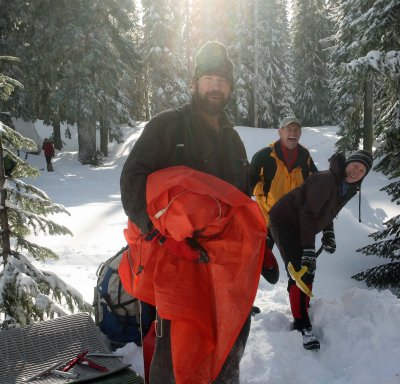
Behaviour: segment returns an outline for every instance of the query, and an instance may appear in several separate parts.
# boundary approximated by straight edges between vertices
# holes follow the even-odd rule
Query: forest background
[[[188,100],[196,50],[207,41],[217,40],[226,45],[234,64],[235,76],[235,89],[229,108],[229,115],[237,125],[260,127],[276,127],[283,116],[294,113],[300,117],[305,126],[338,125],[342,140],[338,143],[339,149],[356,149],[362,141],[363,148],[372,151],[374,138],[384,135],[399,124],[399,88],[400,4],[398,0],[307,0],[303,1],[271,0],[62,0],[0,0],[0,55],[17,57],[20,62],[0,61],[0,71],[23,84],[1,107],[1,111],[32,121],[40,119],[52,126],[56,150],[63,147],[60,123],[77,124],[79,137],[79,159],[82,164],[95,164],[108,154],[108,142],[122,140],[121,125],[135,121],[146,121],[162,110],[177,107]],[[96,145],[96,128],[101,132],[100,144]]]

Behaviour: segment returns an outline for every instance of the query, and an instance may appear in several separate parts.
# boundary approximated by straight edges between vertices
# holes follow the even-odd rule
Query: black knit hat
[[[201,47],[196,56],[196,62],[193,79],[197,79],[204,75],[217,75],[226,78],[230,83],[232,87],[234,83],[233,70],[233,65],[229,57],[226,47],[222,44],[216,41],[210,41]]]
[[[366,168],[366,174],[370,171],[372,167],[373,159],[371,154],[363,150],[359,150],[349,155],[346,160],[346,165],[350,163],[351,162],[359,162],[364,164]]]

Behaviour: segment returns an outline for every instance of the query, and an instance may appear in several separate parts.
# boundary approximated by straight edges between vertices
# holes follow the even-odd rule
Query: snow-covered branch
[[[0,272],[0,310],[12,315],[15,321],[19,324],[24,325],[32,323],[34,321],[61,316],[78,311],[91,312],[91,305],[83,300],[82,295],[54,274],[54,273],[41,271],[34,266],[27,258],[20,254],[11,255],[4,267]]]
[[[365,56],[359,58],[348,63],[344,64],[345,69],[350,72],[355,71],[361,71],[367,68],[371,68],[379,72],[384,73],[400,73],[400,51],[393,51],[385,52],[375,51],[371,51]]]

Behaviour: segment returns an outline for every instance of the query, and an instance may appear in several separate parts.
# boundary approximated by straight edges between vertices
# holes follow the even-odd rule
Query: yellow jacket
[[[317,169],[312,159],[308,150],[304,147],[298,144],[298,152],[297,159],[292,170],[289,172],[284,162],[280,142],[279,140],[262,149],[253,156],[250,166],[251,180],[251,188],[265,218],[267,226],[269,222],[269,212],[273,205],[284,195],[302,184],[307,176],[317,171]]]

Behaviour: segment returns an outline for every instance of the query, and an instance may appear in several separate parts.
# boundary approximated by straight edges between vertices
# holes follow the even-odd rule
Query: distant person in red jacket
[[[43,152],[44,150],[44,154],[46,159],[47,167],[47,171],[52,172],[54,171],[53,166],[51,161],[54,156],[55,156],[55,152],[53,144],[53,142],[51,139],[45,138],[42,147]]]

